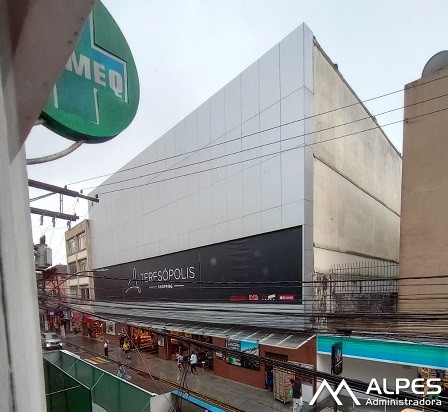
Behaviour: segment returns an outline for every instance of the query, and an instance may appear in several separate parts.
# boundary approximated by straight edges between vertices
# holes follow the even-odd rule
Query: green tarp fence
[[[108,412],[118,412],[133,411],[150,412],[150,400],[154,395],[131,384],[111,374],[85,362],[63,351],[44,352],[44,364],[47,406],[48,412],[94,411],[97,406]]]

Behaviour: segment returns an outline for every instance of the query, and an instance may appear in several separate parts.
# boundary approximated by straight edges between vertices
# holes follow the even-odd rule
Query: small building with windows
[[[75,275],[66,282],[64,294],[72,298],[85,300],[94,299],[94,288],[93,279],[91,276],[91,265],[90,238],[90,224],[88,218],[67,231],[65,234],[67,262],[67,272],[71,274]]]

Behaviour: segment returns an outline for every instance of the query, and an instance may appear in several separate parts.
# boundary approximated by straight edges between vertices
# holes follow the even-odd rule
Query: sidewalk
[[[281,402],[274,400],[272,392],[260,389],[224,378],[215,375],[211,372],[202,370],[198,367],[199,375],[188,374],[187,383],[188,388],[212,398],[218,399],[228,404],[245,410],[249,412],[291,411],[292,407],[291,403],[285,405]],[[160,359],[156,356],[142,352],[132,351],[131,360],[126,359],[123,353],[117,346],[109,344],[109,358],[114,361],[119,361],[126,365],[136,368],[168,381],[179,383],[181,374],[175,362]],[[159,394],[171,391],[175,389],[164,383],[156,383],[131,371],[132,383],[149,391]],[[100,355],[104,354],[102,342],[76,335],[67,335],[67,341],[92,351]],[[95,365],[100,368],[116,374],[117,366],[113,361]],[[84,360],[95,356],[83,352],[73,347],[68,346],[67,350],[79,354]],[[321,410],[323,406],[317,409],[304,405],[302,412]]]
[[[274,411],[283,412],[292,411],[292,403],[285,404],[274,399],[272,392],[260,389],[215,375],[209,371],[203,371],[198,367],[198,375],[187,374],[187,387],[192,390],[248,412],[270,412]],[[181,373],[178,368],[176,362],[164,360],[155,355],[142,352],[132,351],[130,360],[126,359],[122,350],[117,345],[109,344],[109,359],[140,370],[169,382],[180,383]],[[132,376],[131,383],[153,393],[160,394],[170,392],[176,389],[167,382],[154,381],[131,370],[127,372]],[[66,341],[85,348],[101,356],[101,359],[107,359],[102,356],[104,352],[103,342],[77,335],[67,335]],[[353,409],[350,398],[343,406],[338,406],[338,412],[384,412],[384,407],[370,406],[357,406]],[[302,412],[333,412],[333,399],[329,396],[325,401],[315,406],[303,405]],[[117,365],[113,362],[106,362],[94,365],[116,375]],[[99,357],[67,345],[66,349],[79,355],[84,359]],[[387,406],[387,412],[399,412],[403,408]],[[342,394],[341,399],[346,398]]]

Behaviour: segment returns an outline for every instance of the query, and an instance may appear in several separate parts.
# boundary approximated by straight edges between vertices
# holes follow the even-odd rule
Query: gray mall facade
[[[299,314],[312,310],[313,293],[312,282],[316,273],[327,273],[333,264],[376,261],[398,262],[400,214],[401,156],[315,39],[309,28],[304,23],[98,187],[92,194],[98,194],[100,202],[90,208],[92,268],[108,268],[107,279],[95,279],[96,299],[113,299],[140,302],[178,302],[179,306],[204,305],[197,322],[217,322],[206,309],[218,306],[228,324],[253,327],[259,325],[302,330],[305,318]],[[258,312],[267,312],[263,322],[239,315],[250,305],[257,305]],[[188,320],[189,314],[162,315],[168,319]]]

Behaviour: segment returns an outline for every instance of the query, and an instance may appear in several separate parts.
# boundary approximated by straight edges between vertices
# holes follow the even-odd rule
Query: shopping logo
[[[129,292],[131,290],[136,289],[139,294],[141,293],[141,289],[138,284],[137,273],[136,268],[134,268],[133,271],[132,277],[128,282],[128,287],[126,291],[125,290],[125,294]],[[134,283],[135,282],[134,286],[132,283]]]
[[[324,379],[321,383],[318,389],[311,400],[309,405],[314,405],[322,391],[326,388],[337,404],[337,405],[342,406],[343,404],[339,398],[338,399],[338,395],[342,389],[345,389],[353,400],[355,405],[360,406],[361,404],[349,386],[344,379],[343,379],[335,390],[331,387],[329,383]]]

